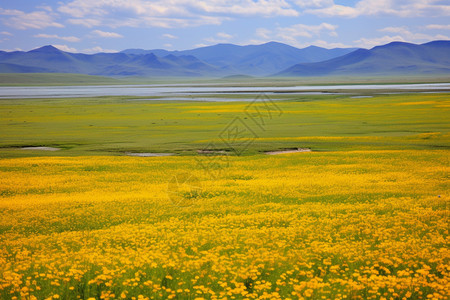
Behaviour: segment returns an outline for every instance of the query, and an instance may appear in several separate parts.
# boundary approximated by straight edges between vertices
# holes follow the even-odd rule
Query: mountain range
[[[415,75],[438,74],[450,74],[450,41],[435,41],[419,45],[401,42],[393,42],[386,45],[375,47],[369,50],[365,49],[359,49],[343,56],[316,63],[303,63],[297,64],[275,75],[278,76],[317,76],[350,75],[354,74],[361,75],[396,75],[411,74]]]
[[[164,57],[158,57],[152,53],[141,55],[130,55],[123,53],[101,53],[90,55],[64,52],[52,46],[46,46],[26,52],[0,52],[0,72],[5,73],[73,73],[94,75],[115,76],[199,76],[203,74],[217,74],[216,68],[207,64],[192,56],[180,56],[168,55]]]
[[[301,49],[277,42],[270,42],[259,45],[252,45],[242,46],[231,44],[221,44],[182,51],[169,51],[161,49],[152,50],[130,49],[122,51],[122,53],[140,55],[152,53],[158,56],[162,56],[170,55],[181,56],[188,55],[193,56],[210,65],[214,66],[224,74],[241,74],[259,76],[265,76],[273,74],[290,67],[298,63],[306,63],[319,62],[341,56],[356,50],[356,48],[342,48],[328,49],[312,46]]]
[[[312,46],[301,49],[277,42],[271,42],[259,45],[240,46],[231,44],[222,44],[181,51],[130,49],[117,53],[80,54],[62,51],[52,46],[46,46],[26,52],[20,51],[8,52],[0,51],[0,73],[72,73],[121,77],[128,76],[159,77],[190,76],[200,76],[221,77],[233,75],[270,76],[315,76],[348,75],[391,75],[414,74],[450,74],[450,41],[435,41],[419,45],[400,42],[395,42],[370,49],[342,48],[328,49]]]

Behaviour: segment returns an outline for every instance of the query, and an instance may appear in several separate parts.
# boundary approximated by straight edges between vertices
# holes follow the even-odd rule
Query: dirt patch
[[[295,149],[287,149],[283,150],[271,151],[265,152],[265,154],[272,155],[287,154],[292,153],[307,152],[311,152],[311,149],[307,148],[297,148]]]
[[[225,150],[210,150],[201,149],[197,150],[198,155],[199,154],[206,155],[225,155],[229,154],[229,152]]]
[[[61,150],[61,148],[49,147],[40,146],[36,147],[23,147],[19,149],[22,150],[30,150],[47,151],[57,151]]]
[[[176,154],[172,153],[137,153],[127,152],[124,154],[128,156],[143,157],[155,157],[172,156]]]

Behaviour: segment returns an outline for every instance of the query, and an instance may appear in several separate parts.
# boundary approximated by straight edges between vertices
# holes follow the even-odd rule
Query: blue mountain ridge
[[[161,49],[150,50],[134,49],[123,50],[122,53],[131,54],[145,54],[152,53],[158,56],[164,56],[169,54],[177,56],[184,55],[191,55],[196,57],[202,61],[218,68],[226,75],[233,74],[242,74],[258,76],[265,76],[284,69],[298,63],[317,62],[337,57],[354,51],[357,48],[342,48],[328,49],[312,46],[303,49],[299,49],[282,43],[274,42],[270,42],[260,45],[251,45],[243,46],[231,44],[219,44],[211,46],[202,47],[190,50],[178,51],[169,51]]]
[[[278,76],[327,76],[350,75],[405,75],[450,74],[450,41],[435,41],[419,45],[401,42],[394,42],[384,45],[375,47],[369,50],[365,49],[359,49],[346,55],[321,62],[313,63],[303,63],[297,64],[273,75]]]
[[[296,63],[314,61],[332,58],[352,51],[355,49],[327,49],[316,47],[311,47],[300,49],[276,42],[271,42],[260,45],[241,46],[229,44],[222,44],[183,51],[169,51],[160,49],[150,50],[129,49],[118,53],[99,53],[89,55],[85,54],[64,52],[52,46],[46,46],[26,52],[0,52],[0,72],[17,72],[30,73],[34,72],[61,73],[74,73],[94,75],[113,76],[207,76],[221,77],[238,74],[264,76],[279,71]]]
[[[239,75],[266,76],[316,76],[361,75],[450,74],[450,41],[434,41],[419,45],[401,42],[395,42],[373,48],[369,50],[349,48],[326,49],[314,46],[301,49],[275,42],[258,45],[241,46],[230,44],[222,44],[181,51],[128,49],[118,53],[99,53],[93,54],[71,53],[60,50],[52,46],[46,46],[26,52],[20,51],[8,52],[0,51],[0,73],[72,73],[107,76],[133,76],[154,77],[199,76],[221,77]]]

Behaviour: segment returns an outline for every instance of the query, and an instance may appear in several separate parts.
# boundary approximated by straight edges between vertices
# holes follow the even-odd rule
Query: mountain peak
[[[371,49],[389,48],[391,47],[406,46],[411,47],[418,46],[415,44],[406,42],[398,41],[394,41],[389,43],[388,44],[376,46]]]
[[[435,40],[437,41],[433,41],[422,44],[423,45],[435,45],[446,46],[450,45],[450,41],[448,40]]]
[[[261,45],[286,45],[284,44],[279,42],[273,41],[268,42]]]
[[[55,47],[51,45],[47,45],[36,49],[34,49],[28,52],[42,52],[53,53],[62,52],[62,51]]]
[[[309,45],[311,46],[308,46],[302,49],[308,49],[312,50],[319,49],[323,49],[323,48],[313,45]]]

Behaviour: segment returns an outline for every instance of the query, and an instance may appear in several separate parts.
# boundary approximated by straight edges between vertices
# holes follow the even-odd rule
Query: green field
[[[282,95],[271,96],[275,101],[267,99],[252,103],[254,95],[235,95],[234,97],[245,101],[230,102],[160,101],[140,100],[136,97],[110,97],[63,99],[0,99],[0,125],[3,129],[0,134],[0,156],[7,157],[42,155],[55,155],[41,151],[17,150],[20,146],[49,146],[62,148],[57,155],[121,155],[125,152],[169,152],[179,154],[191,155],[206,147],[228,151],[237,150],[239,154],[253,154],[265,151],[295,147],[305,147],[317,151],[326,151],[368,149],[441,149],[449,147],[449,93],[417,94],[373,95],[369,98],[354,98],[344,95],[330,95],[308,96]],[[232,140],[223,136],[236,122],[247,131],[240,139]],[[258,111],[267,115],[256,115]]]
[[[0,73],[0,86],[30,86],[53,85],[57,86],[59,85],[63,86],[74,85],[100,85],[123,84],[120,80],[108,77],[77,74],[44,73]]]
[[[138,84],[172,84],[176,83],[187,84],[213,84],[216,86],[225,85],[230,86],[283,86],[306,85],[361,84],[411,83],[446,83],[449,81],[448,76],[424,75],[394,76],[356,76],[302,77],[290,77],[286,78],[280,77],[250,77],[246,78],[236,77],[213,78],[203,77],[171,77],[167,78],[123,77],[109,77],[79,74],[61,73],[0,73],[0,86],[54,86],[97,85]]]

